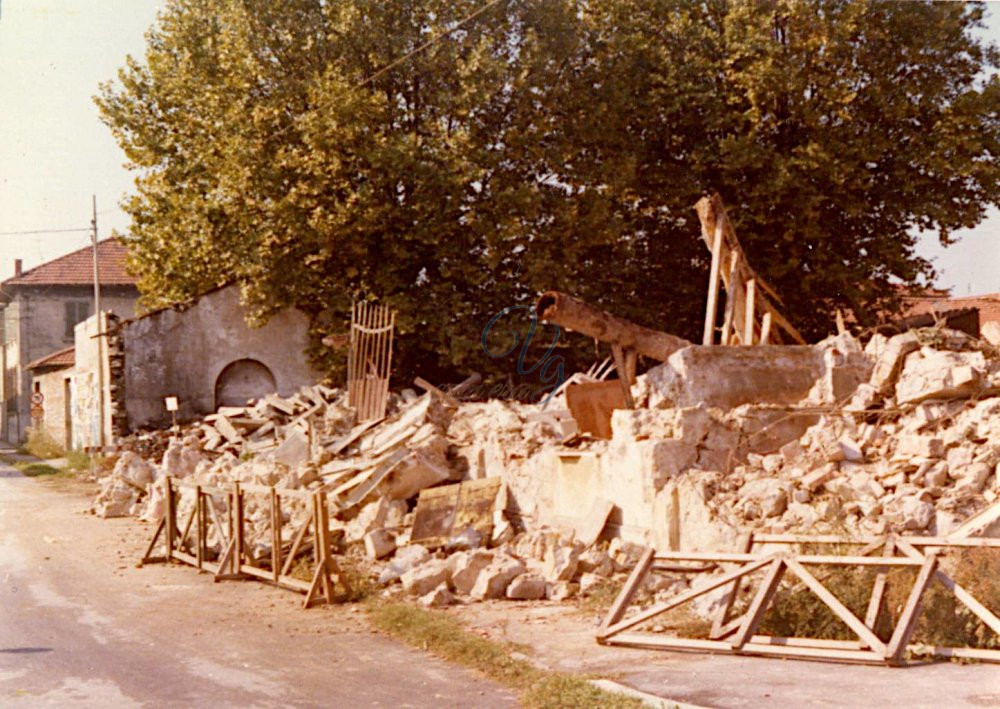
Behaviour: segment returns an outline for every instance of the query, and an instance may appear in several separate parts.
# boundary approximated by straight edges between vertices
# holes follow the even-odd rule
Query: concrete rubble
[[[239,482],[326,491],[340,549],[357,549],[380,586],[400,589],[430,607],[484,599],[559,600],[594,591],[607,579],[626,574],[647,544],[659,549],[733,550],[744,531],[868,534],[895,532],[947,535],[1000,497],[1000,355],[992,344],[947,330],[927,329],[861,343],[846,333],[811,346],[685,347],[640,377],[632,389],[637,408],[613,411],[610,440],[567,436],[565,394],[557,395],[545,408],[513,402],[460,403],[438,392],[392,396],[386,420],[358,424],[341,391],[315,385],[287,398],[268,396],[245,407],[228,407],[177,432],[160,432],[126,442],[111,473],[102,478],[93,512],[102,516],[137,515],[152,521],[163,515],[158,482],[166,475],[213,487]],[[497,477],[503,482],[492,513],[493,533],[484,535],[469,527],[455,532],[449,543],[431,548],[409,542],[419,491],[459,481]],[[270,540],[267,506],[250,503],[247,512],[248,541],[265,556]],[[304,505],[289,504],[283,512],[289,521],[306,514]],[[666,592],[687,581],[669,578],[651,593]]]

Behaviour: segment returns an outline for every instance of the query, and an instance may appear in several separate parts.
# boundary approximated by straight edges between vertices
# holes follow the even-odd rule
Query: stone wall
[[[123,323],[121,333],[124,352],[124,399],[129,429],[134,430],[168,424],[171,419],[164,406],[164,397],[175,396],[179,401],[179,418],[186,419],[213,412],[216,408],[216,388],[220,375],[230,365],[241,360],[250,360],[266,367],[272,375],[277,393],[287,396],[302,386],[322,379],[322,373],[312,368],[306,358],[309,321],[304,313],[291,309],[280,312],[259,329],[246,325],[245,311],[240,302],[238,287],[231,286],[208,293],[186,309],[166,309]]]

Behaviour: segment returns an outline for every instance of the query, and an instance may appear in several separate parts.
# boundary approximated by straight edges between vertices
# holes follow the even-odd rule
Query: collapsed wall
[[[493,403],[490,416],[465,408],[457,415],[477,418],[459,453],[470,462],[470,475],[501,475],[511,491],[511,508],[529,525],[574,529],[604,499],[614,505],[609,521],[614,536],[663,549],[705,550],[734,548],[741,531],[798,531],[870,534],[901,531],[944,535],[997,498],[1000,445],[1000,363],[996,349],[955,332],[928,330],[872,339],[865,348],[846,333],[811,347],[687,347],[639,378],[632,392],[639,408],[612,413],[612,439],[573,446],[540,445],[524,406]]]

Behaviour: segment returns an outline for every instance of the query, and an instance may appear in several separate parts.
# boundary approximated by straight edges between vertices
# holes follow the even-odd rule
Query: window
[[[65,304],[65,338],[71,340],[74,338],[74,329],[77,324],[87,319],[90,313],[90,303],[87,301],[67,301]]]

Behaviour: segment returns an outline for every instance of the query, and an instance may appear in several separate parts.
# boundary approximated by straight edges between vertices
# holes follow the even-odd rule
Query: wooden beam
[[[778,557],[772,562],[745,615],[743,623],[732,640],[732,649],[739,650],[746,644],[754,634],[774,596],[785,570],[785,563],[782,557]]]
[[[876,652],[884,654],[886,649],[885,644],[860,620],[795,559],[787,557],[786,562],[789,569],[833,611],[835,615],[847,625],[869,647]]]
[[[926,558],[915,581],[896,627],[885,651],[886,657],[890,664],[897,665],[901,664],[906,647],[916,625],[922,605],[923,596],[932,580],[937,563],[936,555],[930,554]]]
[[[722,248],[724,227],[721,220],[716,220],[711,252],[712,255],[706,312],[703,335],[703,345],[709,346],[714,343],[715,322],[717,315],[718,298],[720,287],[720,271],[722,256]]]
[[[599,636],[608,628],[618,622],[633,599],[641,583],[645,578],[652,564],[655,551],[651,548],[646,548],[643,552],[612,605],[600,627]]]

